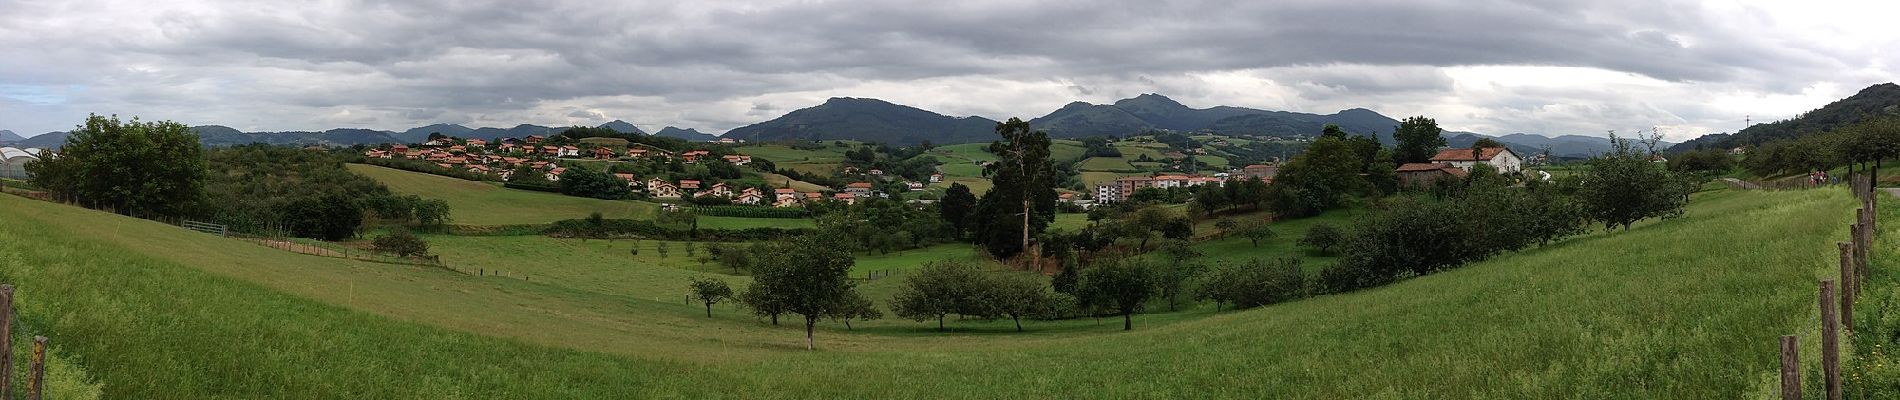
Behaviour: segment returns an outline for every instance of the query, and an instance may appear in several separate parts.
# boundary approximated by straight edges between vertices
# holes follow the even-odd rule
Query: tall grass
[[[1615,233],[1588,236],[1370,290],[1315,298],[1239,312],[1143,314],[1132,333],[1084,319],[1031,324],[1028,334],[1009,333],[1008,325],[968,321],[948,335],[905,321],[882,321],[850,331],[830,325],[819,335],[820,352],[804,352],[794,327],[776,328],[726,308],[710,319],[675,296],[650,300],[601,278],[611,268],[665,268],[603,263],[596,272],[575,271],[570,281],[532,282],[289,254],[157,224],[0,195],[0,279],[30,289],[21,304],[25,322],[42,328],[103,387],[105,398],[1074,398],[1759,398],[1775,377],[1775,337],[1812,326],[1815,279],[1833,271],[1832,247],[1855,203],[1841,190],[1794,192],[1714,192],[1699,194],[1687,216]],[[569,258],[522,254],[554,268]],[[665,278],[627,283],[663,289]]]

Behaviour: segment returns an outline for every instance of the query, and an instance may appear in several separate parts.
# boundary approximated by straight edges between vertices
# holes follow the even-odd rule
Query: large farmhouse
[[[1490,165],[1502,173],[1515,173],[1521,170],[1523,163],[1523,159],[1508,148],[1500,147],[1488,147],[1482,149],[1482,153],[1475,156],[1472,149],[1448,149],[1442,150],[1430,159],[1430,163],[1446,163],[1468,172],[1477,164],[1481,163]]]

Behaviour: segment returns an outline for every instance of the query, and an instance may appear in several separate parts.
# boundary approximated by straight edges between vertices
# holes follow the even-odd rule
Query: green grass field
[[[454,223],[472,225],[499,225],[548,223],[566,219],[585,218],[595,211],[608,218],[651,219],[658,208],[658,204],[641,201],[614,201],[568,196],[557,194],[504,188],[492,184],[360,164],[350,164],[349,168],[353,171],[370,177],[388,186],[395,192],[445,200],[450,204]],[[725,217],[719,216],[699,216],[700,226],[706,228],[739,229],[762,227],[798,228],[815,226],[811,219]],[[794,181],[796,186],[806,183]]]
[[[922,323],[887,319],[846,328],[822,323],[818,352],[805,352],[797,328],[772,326],[721,305],[713,319],[680,299],[686,278],[709,275],[741,283],[745,278],[674,266],[639,264],[616,242],[523,238],[430,238],[457,269],[484,263],[524,271],[531,279],[473,276],[437,268],[380,264],[298,255],[146,221],[0,195],[0,280],[20,284],[22,322],[54,338],[110,398],[841,398],[981,398],[1014,397],[1180,398],[1764,398],[1775,379],[1775,337],[1799,333],[1811,350],[1815,277],[1827,277],[1854,203],[1842,189],[1798,192],[1711,192],[1699,194],[1683,218],[1641,224],[1631,231],[1587,236],[1384,287],[1237,312],[1192,311],[1138,315],[1132,333],[1092,319],[1029,322],[1030,333],[1012,333],[1007,322],[954,321],[954,333],[934,333]],[[969,250],[947,247],[886,256],[898,266]],[[881,304],[898,279],[868,282],[863,289]]]
[[[1106,171],[1110,172],[1127,171],[1134,171],[1137,169],[1124,158],[1096,157],[1091,157],[1082,161],[1078,169],[1082,171]]]
[[[494,184],[361,164],[349,164],[350,170],[381,182],[395,192],[445,200],[451,207],[452,223],[474,225],[499,225],[547,223],[565,219],[584,218],[597,211],[607,218],[650,219],[658,207],[653,203],[603,200],[532,191],[504,188]]]

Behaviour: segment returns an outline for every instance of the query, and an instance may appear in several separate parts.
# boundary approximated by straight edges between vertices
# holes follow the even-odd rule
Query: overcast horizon
[[[26,136],[70,129],[90,113],[228,126],[246,131],[310,131],[348,127],[398,131],[435,122],[477,127],[596,125],[619,118],[651,132],[667,125],[719,133],[838,97],[870,97],[954,116],[1033,119],[1075,100],[1102,104],[1144,93],[1160,93],[1196,109],[1221,105],[1324,114],[1362,107],[1396,118],[1429,115],[1447,129],[1492,134],[1599,135],[1657,127],[1672,142],[1794,116],[1894,78],[1900,34],[1882,19],[1900,10],[1893,2],[1650,1],[1546,2],[1457,1],[1123,2],[984,1],[918,4],[775,1],[696,4],[641,2],[603,4],[561,1],[259,3],[0,0],[0,81],[0,127]]]

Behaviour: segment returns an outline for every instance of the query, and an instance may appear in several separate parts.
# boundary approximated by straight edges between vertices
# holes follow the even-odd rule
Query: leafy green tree
[[[804,316],[808,350],[815,349],[814,338],[815,326],[820,320],[838,315],[840,310],[850,305],[849,297],[857,295],[854,283],[849,280],[848,274],[855,261],[850,243],[838,238],[820,235],[807,235],[793,238],[772,244],[768,251],[763,252],[755,267],[754,282],[747,291],[763,291],[764,295],[740,296],[744,299],[770,299],[767,308]]]
[[[353,236],[363,220],[363,210],[351,199],[335,194],[317,198],[303,197],[278,206],[278,212],[284,219],[285,226],[293,236],[315,238],[332,241],[345,239]]]
[[[625,182],[605,172],[595,171],[590,169],[577,167],[568,169],[560,175],[559,185],[563,194],[574,196],[604,199],[624,199],[632,194]]]
[[[733,292],[726,282],[721,280],[708,278],[693,278],[690,284],[692,297],[704,304],[708,318],[712,318],[712,306],[722,300],[732,298]]]
[[[1278,235],[1263,221],[1255,219],[1250,219],[1242,224],[1237,230],[1242,236],[1248,239],[1253,247],[1258,247],[1261,240],[1268,240]]]
[[[667,258],[670,252],[670,243],[665,241],[657,241],[656,244],[656,251],[660,257],[663,259]]]
[[[858,292],[853,291],[839,299],[839,304],[828,314],[827,318],[842,322],[846,325],[847,329],[851,329],[851,320],[869,321],[883,318],[883,312],[875,306],[873,302]]]
[[[1329,224],[1319,224],[1309,229],[1297,244],[1313,249],[1321,254],[1328,255],[1332,254],[1344,237],[1344,233],[1340,229]]]
[[[438,228],[450,222],[450,205],[443,199],[419,199],[413,203],[413,209],[412,213],[419,227],[430,229]]]
[[[58,152],[49,154],[25,166],[35,184],[65,198],[96,208],[106,208],[122,214],[139,215],[181,216],[193,214],[206,198],[207,165],[197,136],[182,124],[168,121],[145,123],[136,118],[124,123],[116,117],[89,116],[85,123],[73,130]]]
[[[945,317],[950,314],[983,315],[985,289],[982,284],[986,277],[971,264],[959,261],[939,261],[926,264],[914,273],[907,275],[891,302],[895,315],[921,322],[933,318],[939,321],[938,330],[943,330]]]
[[[1233,218],[1223,218],[1215,222],[1215,227],[1221,231],[1221,237],[1224,238],[1229,234],[1233,233],[1234,229],[1240,226],[1238,220]]]
[[[1680,214],[1693,187],[1691,183],[1679,178],[1651,160],[1651,154],[1635,149],[1627,140],[1619,140],[1615,132],[1610,132],[1612,150],[1589,161],[1590,168],[1583,173],[1582,185],[1578,188],[1576,196],[1592,218],[1603,223],[1606,229],[1620,226],[1626,231],[1634,222],[1653,217],[1668,217]]]
[[[970,222],[968,217],[976,206],[977,200],[968,186],[958,183],[952,183],[939,203],[939,214],[943,221],[953,227],[956,236],[961,238],[970,230]]]
[[[1369,193],[1376,189],[1362,174],[1378,151],[1376,140],[1369,151],[1363,143],[1345,137],[1343,133],[1328,133],[1313,141],[1304,152],[1283,165],[1279,171],[1274,184],[1270,186],[1268,196],[1275,211],[1281,215],[1291,217],[1310,216],[1340,206],[1347,196],[1360,193]],[[1332,131],[1338,128],[1329,125]]]
[[[985,174],[991,177],[994,187],[979,200],[976,214],[986,223],[974,225],[979,241],[991,255],[1000,258],[1009,258],[1029,248],[1031,238],[1045,228],[1054,219],[1056,208],[1056,193],[1054,189],[1059,178],[1050,157],[1050,140],[1046,132],[1032,130],[1027,122],[1014,118],[997,125],[996,132],[1003,139],[990,144],[987,150],[999,158],[985,167]]]
[[[1163,245],[1161,250],[1170,262],[1166,265],[1153,265],[1157,270],[1153,272],[1158,295],[1167,300],[1169,311],[1176,311],[1179,298],[1185,294],[1190,294],[1192,289],[1190,285],[1206,270],[1206,266],[1190,261],[1203,255],[1187,241],[1175,240]]]
[[[1012,275],[1000,275],[987,278],[987,303],[992,312],[1012,319],[1018,332],[1023,331],[1022,318],[1044,316],[1054,313],[1057,301],[1039,276],[1031,275],[1018,276]]]
[[[1145,303],[1155,295],[1156,287],[1153,272],[1154,268],[1140,261],[1130,260],[1119,260],[1093,266],[1082,272],[1078,297],[1084,304],[1100,309],[1111,310],[1124,317],[1124,330],[1132,330],[1132,314],[1140,311]]]
[[[1419,163],[1428,162],[1437,152],[1439,148],[1446,146],[1447,142],[1442,135],[1443,130],[1436,124],[1435,120],[1424,116],[1413,116],[1403,120],[1393,133],[1393,137],[1397,143],[1393,153],[1394,160],[1398,163]]]
[[[379,251],[394,254],[400,257],[423,256],[428,254],[429,246],[427,242],[412,234],[406,229],[397,228],[372,240],[372,246]]]
[[[1299,259],[1291,257],[1264,264],[1255,258],[1242,263],[1225,265],[1208,274],[1196,292],[1196,299],[1216,301],[1218,311],[1222,302],[1233,304],[1236,309],[1257,307],[1296,299],[1305,296],[1306,278],[1300,267]]]

